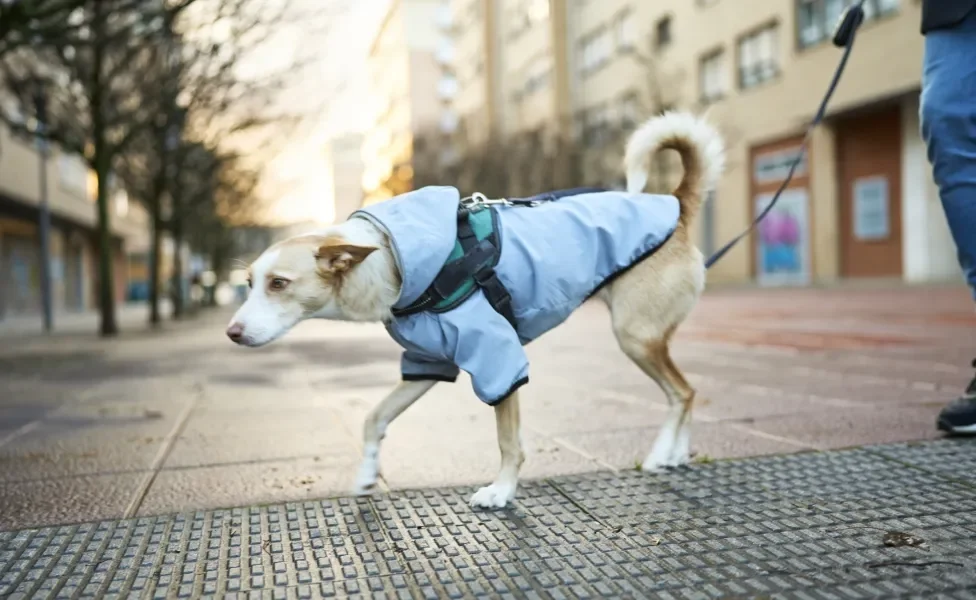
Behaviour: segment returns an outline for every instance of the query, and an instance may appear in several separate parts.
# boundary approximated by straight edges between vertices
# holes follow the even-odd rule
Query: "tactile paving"
[[[679,598],[777,597],[810,599],[924,597],[974,598],[976,587],[976,443],[941,441],[718,462],[658,475],[630,472],[601,472],[522,483],[514,509],[493,512],[475,511],[466,506],[472,488],[450,488],[222,510],[0,533],[0,598],[132,597],[149,598],[243,597],[248,598]]]

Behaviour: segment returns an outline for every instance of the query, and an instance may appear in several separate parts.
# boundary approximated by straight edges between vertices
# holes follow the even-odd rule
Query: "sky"
[[[260,193],[274,204],[273,220],[292,223],[304,221],[331,222],[334,214],[331,179],[327,158],[327,142],[331,137],[365,130],[368,117],[366,58],[369,46],[386,11],[389,0],[296,0],[296,10],[312,11],[319,23],[307,26],[297,23],[273,38],[252,68],[280,69],[293,64],[297,59],[309,65],[279,97],[284,104],[309,116],[280,142],[283,146],[275,159],[268,162]]]

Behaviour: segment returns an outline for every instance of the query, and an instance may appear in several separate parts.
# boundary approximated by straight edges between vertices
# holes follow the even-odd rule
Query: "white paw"
[[[469,503],[472,508],[504,508],[514,499],[516,491],[516,484],[502,483],[497,482],[480,489],[472,496]]]
[[[670,455],[670,462],[672,466],[683,466],[689,464],[691,460],[690,441],[690,427],[685,426],[680,429]]]
[[[686,465],[690,463],[690,428],[686,425],[675,428],[666,424],[659,434],[651,451],[642,464],[641,469],[647,472],[660,472]]]
[[[690,454],[687,447],[683,448],[679,443],[671,447],[667,447],[655,448],[642,464],[641,469],[646,472],[658,473],[689,464],[690,460]]]
[[[359,469],[353,488],[353,494],[358,496],[369,495],[375,490],[379,473],[376,461],[368,460],[364,460]]]

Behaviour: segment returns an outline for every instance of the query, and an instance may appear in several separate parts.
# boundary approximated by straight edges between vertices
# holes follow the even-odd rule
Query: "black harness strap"
[[[461,209],[459,213],[458,226],[458,239],[465,256],[459,262],[468,262],[474,269],[461,269],[460,274],[471,274],[477,284],[482,290],[491,306],[498,312],[515,328],[516,324],[510,295],[498,278],[494,269],[500,249],[491,244],[488,240],[478,241],[467,217],[461,218],[461,212],[467,213],[467,209]],[[477,262],[466,260],[469,256],[482,259]],[[434,287],[438,286],[439,277],[434,283]],[[486,243],[490,250],[485,248]],[[486,257],[486,251],[490,252]]]

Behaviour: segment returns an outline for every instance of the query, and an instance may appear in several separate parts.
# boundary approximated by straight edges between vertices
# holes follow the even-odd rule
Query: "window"
[[[703,103],[709,103],[714,102],[722,98],[727,92],[727,83],[724,52],[720,50],[702,57],[700,67],[700,97]]]
[[[588,74],[602,67],[609,61],[613,51],[611,33],[606,29],[601,29],[583,38],[580,46],[579,67],[580,73],[584,75]]]
[[[552,58],[549,54],[536,58],[528,67],[526,73],[526,79],[524,85],[524,95],[527,96],[547,86],[550,80],[552,68]]]
[[[84,197],[88,194],[88,170],[86,165],[79,156],[70,154],[59,154],[57,161],[57,168],[60,188],[69,193]]]
[[[672,40],[672,20],[670,16],[662,18],[656,23],[655,32],[654,47],[658,50],[662,50],[669,46]]]
[[[526,9],[530,23],[534,24],[548,19],[550,15],[549,0],[527,0]]]
[[[830,38],[845,9],[853,4],[858,0],[797,0],[797,32],[799,47],[804,48],[818,44]],[[900,0],[867,0],[864,5],[865,19],[869,20],[894,13],[899,9]]]
[[[516,5],[510,10],[508,19],[510,19],[508,35],[510,39],[514,39],[520,36],[537,24],[549,19],[549,0],[518,0]]]
[[[756,184],[766,184],[779,182],[785,179],[798,155],[801,159],[793,175],[798,176],[807,175],[807,156],[801,148],[797,147],[782,150],[769,152],[756,156],[753,162],[753,179]]]
[[[739,40],[738,45],[738,62],[739,86],[743,89],[752,88],[770,80],[778,74],[779,68],[778,25],[770,25],[749,34]]]
[[[617,51],[620,52],[632,50],[634,48],[636,39],[636,25],[634,15],[629,9],[617,15],[614,25]]]
[[[637,92],[629,92],[621,97],[618,102],[618,110],[620,123],[623,128],[628,129],[633,128],[637,124],[640,117],[640,102]]]
[[[589,147],[600,147],[605,141],[610,128],[610,120],[609,109],[607,105],[602,105],[585,110],[581,115],[582,121],[582,135],[583,145]]]

